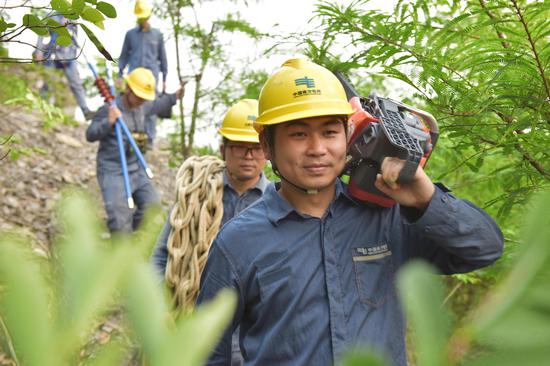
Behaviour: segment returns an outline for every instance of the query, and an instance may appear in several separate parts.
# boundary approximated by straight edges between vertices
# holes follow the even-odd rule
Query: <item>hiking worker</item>
[[[260,200],[225,225],[214,240],[202,275],[198,304],[209,301],[224,287],[236,290],[238,302],[233,321],[209,360],[209,365],[228,364],[231,354],[231,333],[240,325],[240,345],[245,365],[336,365],[345,351],[356,346],[369,347],[384,355],[393,365],[406,366],[405,324],[394,286],[395,273],[403,263],[413,258],[425,258],[445,274],[468,272],[491,264],[501,255],[503,238],[500,229],[489,215],[471,203],[454,197],[442,186],[434,185],[420,166],[409,183],[395,183],[404,161],[393,158],[384,161],[376,183],[376,187],[399,203],[391,208],[371,208],[351,198],[344,183],[338,178],[345,166],[347,117],[353,112],[341,84],[330,71],[305,59],[290,59],[266,81],[259,98],[259,116],[255,124],[264,152],[281,179],[277,189],[270,186]]]
[[[46,43],[43,37],[39,37],[36,51],[33,54],[34,59],[38,61],[44,61],[44,65],[54,67],[63,71],[68,81],[72,93],[86,120],[91,119],[94,114],[87,105],[86,96],[78,70],[78,65],[76,60],[78,52],[78,48],[75,42],[77,35],[77,25],[70,23],[62,14],[56,14],[51,18],[66,28],[74,41],[68,46],[61,46],[56,44],[58,33],[50,31],[50,40]],[[44,84],[41,90],[41,95],[48,91],[48,84]]]
[[[224,224],[259,198],[270,183],[263,172],[266,161],[263,151],[259,143],[258,133],[254,129],[252,125],[258,113],[258,101],[251,99],[243,99],[232,106],[225,115],[221,127],[218,131],[222,138],[219,150],[226,165],[224,173],[223,214],[221,225]],[[170,223],[168,219],[158,239],[152,257],[152,261],[160,274],[164,276],[168,257],[167,242],[170,229]]]
[[[117,87],[120,88],[122,84],[122,78],[124,74],[124,69],[128,66],[129,72],[139,67],[143,67],[149,69],[153,73],[155,80],[155,90],[158,90],[157,86],[159,78],[159,72],[162,73],[162,93],[166,92],[166,83],[168,67],[163,35],[158,29],[152,27],[149,21],[153,8],[143,0],[138,0],[135,6],[134,13],[137,19],[137,26],[127,32],[125,36],[120,56],[118,61],[119,69],[119,76],[117,82]],[[156,115],[149,115],[146,121],[146,131],[148,139],[150,145],[156,136]]]
[[[232,106],[225,115],[219,132],[222,137],[220,151],[225,164],[223,175],[223,214],[220,227],[258,199],[270,184],[262,170],[266,161],[258,139],[258,135],[252,125],[257,116],[258,106],[257,100],[243,99]],[[173,288],[177,286],[168,272],[171,267],[167,267],[168,253],[168,242],[171,226],[169,217],[160,235],[152,256],[152,262],[161,276],[165,276],[169,286]],[[234,337],[231,365],[236,366],[243,364],[238,342],[238,331]]]
[[[133,210],[128,207],[125,191],[117,140],[114,127],[118,117],[122,117],[138,145],[141,141],[140,151],[145,139],[145,118],[149,115],[164,111],[172,107],[183,95],[183,90],[179,89],[176,93],[163,95],[155,100],[155,80],[151,71],[144,68],[136,68],[125,78],[126,82],[125,92],[115,98],[116,107],[106,104],[100,108],[86,132],[86,137],[89,142],[100,141],[97,156],[97,177],[101,190],[108,218],[108,227],[111,232],[130,232],[136,229],[141,221],[145,209],[150,205],[160,203],[159,195],[144,171],[139,165],[138,161],[125,136],[123,138],[128,170],[132,191],[132,195],[137,207]],[[154,100],[154,103],[145,104],[145,102]]]

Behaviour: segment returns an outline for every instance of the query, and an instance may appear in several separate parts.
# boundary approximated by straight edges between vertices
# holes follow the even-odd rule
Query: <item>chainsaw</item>
[[[414,176],[419,165],[424,167],[436,144],[439,133],[437,122],[433,116],[429,113],[388,98],[379,97],[372,92],[368,98],[360,96],[342,72],[335,72],[336,76],[342,84],[354,112],[349,118],[348,123],[349,127],[346,172],[349,177],[349,191],[352,197],[370,205],[385,207],[392,207],[396,202],[375,187],[374,183],[381,168],[382,162],[386,157],[395,157],[405,161],[405,165],[398,176],[397,183],[408,183]]]

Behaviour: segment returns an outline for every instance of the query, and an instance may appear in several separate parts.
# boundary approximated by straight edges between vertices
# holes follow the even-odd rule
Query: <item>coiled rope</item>
[[[173,292],[174,300],[177,307],[184,310],[192,308],[198,294],[201,273],[205,265],[209,249],[213,240],[218,232],[223,214],[223,170],[226,164],[215,156],[192,156],[184,161],[176,176],[176,201],[170,216],[171,229],[167,243],[168,253],[167,268],[165,274],[166,281]]]

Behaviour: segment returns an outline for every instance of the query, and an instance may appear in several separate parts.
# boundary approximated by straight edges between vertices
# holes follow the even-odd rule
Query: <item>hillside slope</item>
[[[11,148],[11,153],[0,161],[0,195],[2,202],[0,209],[0,230],[7,229],[21,231],[35,239],[38,245],[46,249],[50,247],[55,231],[55,207],[61,196],[62,191],[66,186],[78,187],[90,193],[98,205],[98,212],[105,216],[95,172],[95,161],[98,143],[88,143],[85,139],[85,132],[88,124],[81,124],[77,126],[57,125],[49,130],[44,130],[41,116],[35,113],[30,113],[21,108],[0,106],[0,144],[5,136],[11,136],[10,141],[0,147],[0,157],[4,156]],[[168,208],[173,200],[174,180],[176,170],[168,167],[169,153],[166,148],[167,141],[158,140],[154,149],[146,154],[147,161],[155,175],[154,183],[162,197],[163,206]],[[16,160],[12,158],[13,152],[22,152]]]

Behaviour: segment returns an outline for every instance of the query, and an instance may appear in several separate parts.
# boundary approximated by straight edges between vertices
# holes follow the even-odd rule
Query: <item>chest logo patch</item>
[[[353,248],[352,250],[353,262],[362,261],[366,261],[377,260],[391,255],[392,253],[387,244],[386,243],[382,243],[376,246],[368,247],[363,247]]]

